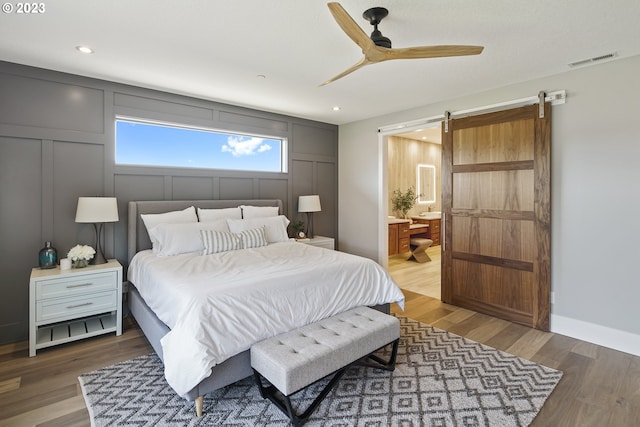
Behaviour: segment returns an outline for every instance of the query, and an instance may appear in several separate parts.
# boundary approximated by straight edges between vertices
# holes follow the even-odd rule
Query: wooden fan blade
[[[384,54],[384,59],[379,59],[375,61],[371,58],[372,62],[380,62],[384,60],[403,59],[412,59],[431,58],[456,56],[475,55],[479,54],[483,51],[484,47],[480,46],[452,45],[441,45],[439,46],[430,46],[388,49],[382,48],[377,49],[378,51],[382,50]]]
[[[326,81],[319,86],[323,86],[326,85],[343,77],[371,63],[366,57],[363,57],[360,61],[341,73]]]
[[[375,45],[369,37],[338,2],[330,2],[328,5],[329,9],[337,23],[341,28],[356,44],[362,48],[363,52],[369,49]]]

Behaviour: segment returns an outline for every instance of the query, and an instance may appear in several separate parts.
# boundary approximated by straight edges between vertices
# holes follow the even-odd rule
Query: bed
[[[142,218],[145,215],[179,211],[191,207],[220,210],[244,205],[276,209],[280,215],[283,211],[281,201],[273,199],[240,200],[129,201],[128,257],[129,261],[129,310],[158,355],[165,363],[165,374],[170,384],[178,394],[196,403],[196,412],[201,416],[203,395],[252,375],[248,350],[252,341],[258,341],[335,314],[335,310],[345,311],[355,305],[370,305],[387,313],[391,302],[404,303],[402,293],[384,270],[371,260],[290,241],[281,241],[263,246],[202,256],[198,253],[161,257],[151,251],[152,243]],[[214,293],[206,289],[211,282],[217,287]],[[190,308],[166,311],[174,306]]]

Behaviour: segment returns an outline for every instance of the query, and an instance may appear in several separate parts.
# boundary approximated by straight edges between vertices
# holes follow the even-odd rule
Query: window
[[[163,166],[275,172],[286,172],[286,139],[253,135],[236,134],[200,128],[196,128],[163,123],[155,123],[119,118],[116,121],[116,144],[115,163],[122,165]]]

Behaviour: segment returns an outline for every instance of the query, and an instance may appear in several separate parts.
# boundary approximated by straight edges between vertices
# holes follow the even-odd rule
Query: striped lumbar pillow
[[[245,230],[239,233],[238,234],[241,240],[241,248],[246,249],[251,248],[255,248],[268,245],[265,235],[265,227],[261,225],[261,227]]]
[[[241,248],[241,240],[239,235],[229,232],[206,230],[200,230],[200,232],[204,246],[203,255],[211,254],[228,251],[236,250]]]

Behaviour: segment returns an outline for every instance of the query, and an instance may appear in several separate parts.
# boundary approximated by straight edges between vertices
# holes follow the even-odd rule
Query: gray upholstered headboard
[[[251,200],[200,200],[146,201],[130,201],[128,204],[128,261],[130,262],[134,255],[139,251],[151,248],[151,243],[147,231],[139,214],[148,214],[163,213],[177,210],[181,210],[191,206],[207,209],[214,209],[234,207],[242,205],[265,206],[278,206],[280,215],[284,213],[282,201],[278,199],[255,199]]]

